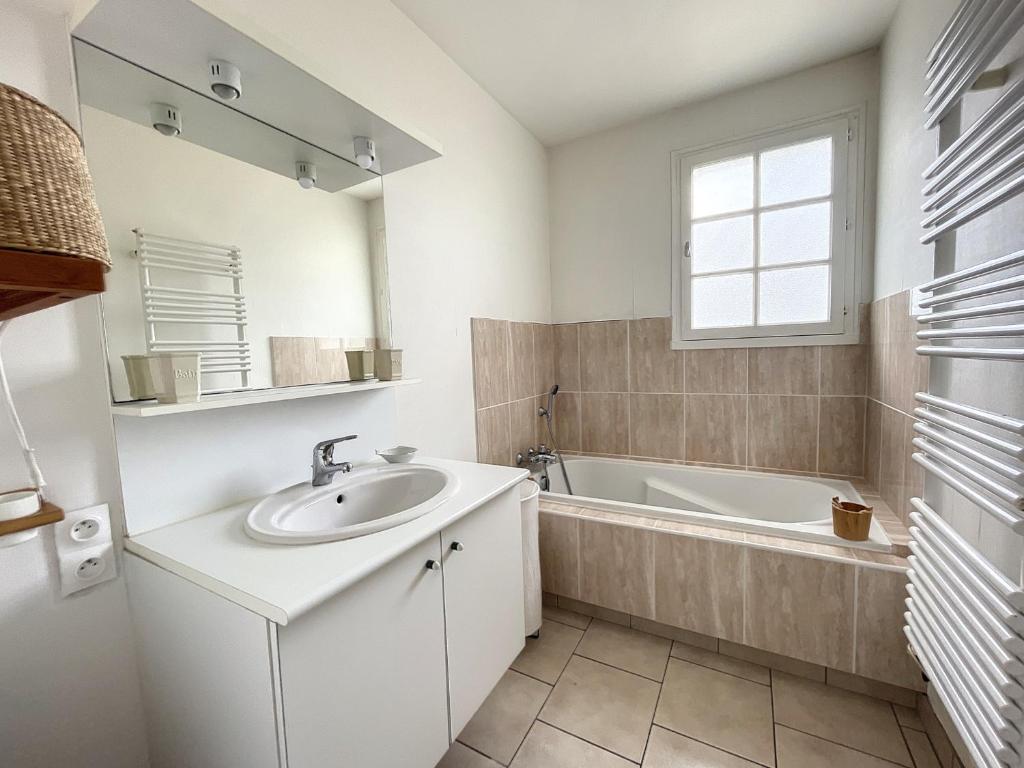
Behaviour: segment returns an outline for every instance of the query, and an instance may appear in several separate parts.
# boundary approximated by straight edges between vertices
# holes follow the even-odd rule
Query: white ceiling
[[[543,143],[552,145],[726,91],[777,77],[870,48],[879,43],[899,0],[468,0],[392,0],[442,49]]]

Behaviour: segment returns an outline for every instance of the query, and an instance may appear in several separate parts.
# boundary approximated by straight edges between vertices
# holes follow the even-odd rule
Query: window
[[[856,343],[857,217],[859,150],[857,112],[834,117],[711,148],[673,154],[674,245],[673,310],[673,346],[678,347],[843,343]]]

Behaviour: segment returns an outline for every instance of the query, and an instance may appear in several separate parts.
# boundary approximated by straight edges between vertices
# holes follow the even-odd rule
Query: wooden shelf
[[[139,401],[128,403],[116,403],[111,406],[111,413],[117,416],[138,417],[143,418],[243,406],[257,404],[393,388],[421,383],[421,379],[403,379],[391,381],[381,381],[374,379],[370,380],[318,385],[297,386],[225,393],[203,396],[199,402],[162,404],[155,401]]]
[[[0,536],[19,532],[62,521],[65,517],[65,513],[63,509],[47,501],[42,501],[40,508],[36,513],[23,517],[0,521]],[[21,489],[22,490],[37,490],[31,488]]]
[[[60,304],[80,297],[104,292],[104,265],[93,259],[27,252],[0,248],[0,320],[6,320]]]

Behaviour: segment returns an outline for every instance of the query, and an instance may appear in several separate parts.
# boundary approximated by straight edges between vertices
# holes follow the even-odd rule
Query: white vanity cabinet
[[[524,645],[519,491],[513,487],[456,519],[348,587],[284,625],[272,621],[141,558],[129,554],[126,565],[131,606],[136,627],[153,767],[255,766],[273,768],[433,768]]]

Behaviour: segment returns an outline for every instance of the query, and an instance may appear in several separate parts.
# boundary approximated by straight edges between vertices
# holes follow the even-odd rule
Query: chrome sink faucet
[[[359,436],[354,434],[343,437],[326,440],[316,444],[313,452],[312,475],[312,486],[321,486],[329,484],[333,479],[333,475],[338,472],[347,473],[352,470],[352,464],[348,462],[333,463],[334,446],[339,443],[356,439]]]

